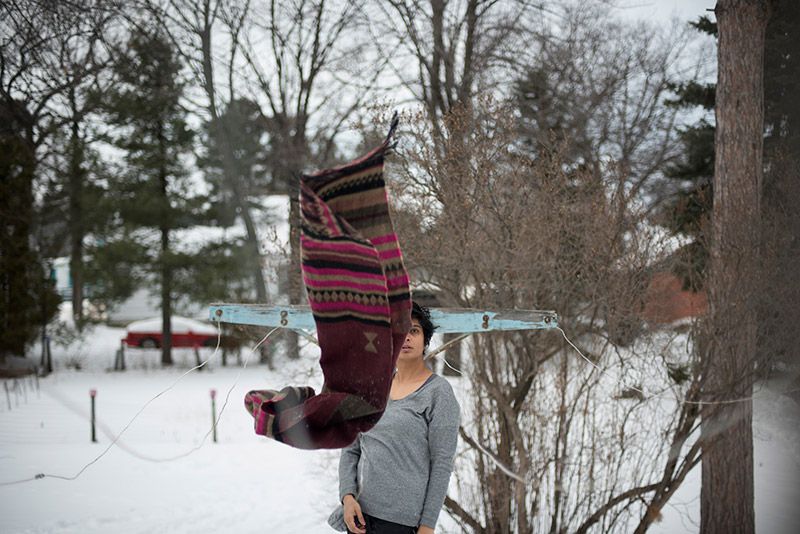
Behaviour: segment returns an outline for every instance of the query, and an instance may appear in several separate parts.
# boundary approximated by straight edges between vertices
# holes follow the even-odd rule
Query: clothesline
[[[172,389],[187,375],[207,365],[219,352],[221,337],[221,320],[217,319],[217,344],[211,356],[182,374],[170,385],[148,400],[127,423],[102,452],[82,467],[74,475],[69,476],[46,473],[38,473],[28,478],[5,482],[0,482],[0,486],[6,486],[25,483],[45,478],[51,478],[69,481],[75,480],[104,456],[115,446],[119,446],[126,452],[142,460],[154,462],[170,462],[186,457],[203,447],[207,439],[221,419],[229,400],[230,394],[237,384],[252,355],[277,331],[285,326],[275,326],[249,351],[233,383],[229,388],[219,414],[199,444],[183,453],[168,458],[153,458],[120,446],[120,438],[152,402]],[[471,437],[470,442],[510,477],[520,481],[524,480]],[[601,373],[608,373],[608,369],[603,369],[586,356],[569,338],[561,327],[555,325],[554,329],[560,331],[565,340],[584,360]],[[701,401],[677,400],[681,403],[702,405],[729,404],[754,400],[754,395],[740,398],[715,401]],[[466,333],[440,346],[427,355],[426,359],[433,358],[450,346],[463,340],[473,333]],[[661,397],[668,392],[675,392],[670,389],[659,394],[649,396],[640,388],[628,385],[629,388],[643,395],[645,401]],[[316,344],[316,340],[309,332],[297,331],[306,339]],[[452,366],[442,355],[441,357],[445,365],[462,375],[462,371]],[[782,393],[791,393],[800,391],[799,387]]]

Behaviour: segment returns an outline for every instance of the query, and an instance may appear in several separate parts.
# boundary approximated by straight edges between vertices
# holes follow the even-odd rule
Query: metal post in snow
[[[3,383],[6,395],[7,401],[7,403],[9,411],[12,409],[8,385],[8,381],[4,379]]]
[[[95,414],[95,400],[97,393],[97,389],[90,389],[91,409],[91,440],[93,443],[97,443],[96,432],[96,427],[95,423],[96,419]]]
[[[198,370],[201,371],[203,370],[203,367],[201,366],[202,362],[199,351],[199,347],[198,345],[194,345],[195,364],[198,366]]]
[[[116,371],[120,371],[124,370],[124,346],[125,342],[124,339],[120,341],[120,348],[116,352],[115,356],[114,369]]]
[[[216,389],[211,389],[210,392],[212,412],[212,430],[213,442],[217,444],[217,421],[215,401],[216,393]]]
[[[46,359],[47,361],[45,367],[45,372],[50,375],[53,371],[53,365],[52,358],[50,337],[45,335],[46,355]]]
[[[45,369],[46,359],[46,342],[47,336],[46,331],[46,327],[42,329],[41,344],[41,350],[40,367]]]

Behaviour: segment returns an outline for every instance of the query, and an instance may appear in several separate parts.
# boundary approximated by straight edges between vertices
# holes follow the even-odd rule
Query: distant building
[[[55,281],[56,287],[56,292],[61,296],[62,300],[70,300],[72,297],[72,280],[70,274],[70,261],[69,257],[61,257],[52,259],[50,274],[50,279]]]
[[[696,318],[705,314],[708,309],[708,300],[705,292],[694,292],[683,289],[683,284],[679,277],[668,271],[661,271],[653,274],[648,286],[645,296],[645,303],[643,311],[643,319],[652,324],[670,324],[681,320]]]

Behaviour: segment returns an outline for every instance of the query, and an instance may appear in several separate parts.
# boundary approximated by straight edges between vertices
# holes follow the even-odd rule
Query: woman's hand
[[[359,504],[352,494],[345,495],[343,500],[344,520],[347,527],[350,531],[356,534],[366,534],[365,521]]]
[[[434,529],[428,526],[424,525],[420,525],[417,530],[417,534],[434,534]]]

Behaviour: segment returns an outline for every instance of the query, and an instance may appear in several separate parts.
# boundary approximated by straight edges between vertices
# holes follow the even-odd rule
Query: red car
[[[172,340],[172,347],[191,347],[216,346],[217,338],[217,329],[207,323],[174,315],[171,320]],[[156,348],[162,345],[162,318],[155,318],[131,322],[127,327],[127,335],[123,340],[129,347]]]

